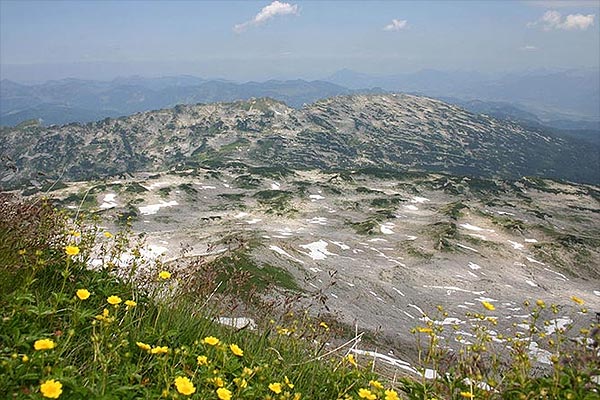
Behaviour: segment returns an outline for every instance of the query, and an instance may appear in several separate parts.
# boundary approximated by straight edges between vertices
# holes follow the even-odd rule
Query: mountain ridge
[[[492,177],[508,179],[531,175],[595,184],[599,183],[597,147],[529,131],[518,125],[471,113],[438,100],[407,94],[340,96],[318,101],[299,109],[294,109],[279,101],[268,99],[192,105],[180,105],[173,108],[140,113],[116,119],[107,118],[94,123],[44,127],[28,125],[18,128],[2,128],[1,154],[6,167],[0,181],[5,188],[21,187],[39,179],[39,173],[45,174],[45,179],[83,180],[139,171],[158,171],[174,168],[206,166],[221,166],[237,162],[258,166],[306,169],[316,168],[328,170],[374,167],[400,171],[413,169],[479,177]]]

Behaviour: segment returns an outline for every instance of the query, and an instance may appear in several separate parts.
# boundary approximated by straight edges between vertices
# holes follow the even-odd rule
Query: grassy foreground
[[[473,326],[472,343],[457,353],[448,352],[443,345],[443,326],[435,323],[435,315],[414,329],[420,351],[420,367],[439,371],[437,379],[393,378],[378,377],[367,362],[359,362],[343,348],[336,352],[324,345],[333,335],[328,325],[307,315],[272,316],[273,320],[287,322],[261,325],[257,331],[230,328],[214,321],[226,293],[220,284],[197,298],[178,289],[179,272],[160,265],[145,265],[136,243],[131,242],[130,233],[112,233],[100,230],[94,224],[71,220],[42,200],[22,203],[0,193],[0,399],[159,399],[353,399],[382,400],[409,399],[599,399],[598,388],[592,377],[600,374],[595,327],[581,333],[588,338],[581,344],[569,345],[565,330],[559,330],[551,337],[545,337],[556,349],[552,357],[553,366],[548,373],[536,374],[528,350],[531,339],[544,333],[536,327],[543,322],[542,315],[553,308],[540,301],[533,305],[530,338],[512,338],[495,350],[489,332],[495,324],[494,318],[484,313],[493,311],[493,304],[482,304],[482,313],[469,316],[478,322]],[[118,275],[115,260],[125,260],[130,273]],[[104,259],[94,270],[87,268],[92,258]],[[502,356],[499,348],[512,347],[507,357]],[[444,318],[444,311],[440,308],[438,318]]]

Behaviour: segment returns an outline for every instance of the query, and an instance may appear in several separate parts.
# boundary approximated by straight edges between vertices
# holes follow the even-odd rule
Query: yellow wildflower
[[[248,385],[248,383],[246,379],[242,378],[234,378],[233,381],[239,388],[243,389],[247,387]]]
[[[426,327],[417,327],[417,331],[421,333],[431,333],[434,331],[430,328]]]
[[[65,253],[70,256],[74,256],[78,255],[80,251],[79,247],[75,246],[66,246],[65,249]]]
[[[234,355],[241,357],[243,356],[243,351],[240,347],[235,344],[231,344],[230,347],[230,349]]]
[[[384,400],[399,400],[399,397],[397,392],[393,390],[389,389],[391,390],[385,390],[384,394],[385,394]]]
[[[40,388],[41,394],[42,392],[43,397],[55,399],[59,398],[62,392],[62,385],[60,382],[53,379],[49,379],[51,380],[47,380],[41,384]]]
[[[159,278],[165,280],[169,279],[171,277],[171,273],[167,271],[160,271],[158,275]]]
[[[583,305],[585,303],[582,299],[574,295],[570,297],[571,300],[579,305]]]
[[[27,251],[25,250],[27,249],[20,249],[19,251],[18,249],[18,254],[21,255],[25,255]]]
[[[137,303],[135,301],[131,300],[127,300],[126,299],[125,304],[128,307],[126,308],[131,308],[137,306]]]
[[[29,357],[27,355],[23,355],[22,360],[23,363],[27,363],[29,361]]]
[[[348,354],[346,357],[346,359],[352,366],[357,367],[358,367],[358,365],[355,359],[353,354]]]
[[[232,392],[229,390],[225,388],[220,388],[216,390],[216,394],[217,394],[219,400],[231,400],[232,396]]]
[[[320,322],[319,326],[324,328],[324,329],[328,331],[329,329],[328,325],[324,322]]]
[[[151,354],[164,354],[168,353],[169,349],[167,346],[154,346],[150,351]]]
[[[110,296],[107,298],[107,302],[112,305],[117,305],[122,302],[122,299],[120,297],[113,295],[114,296]]]
[[[370,400],[376,400],[376,395],[372,393],[369,389],[364,388],[360,388],[362,389],[359,389],[358,394],[359,398]]]
[[[383,389],[383,385],[378,381],[374,380],[370,380],[369,383],[369,385],[377,389]]]
[[[102,234],[107,238],[112,238],[113,236],[110,232],[106,231]]]
[[[482,303],[483,307],[490,311],[494,311],[495,310],[495,306],[489,302],[485,301],[480,302]]]
[[[56,345],[54,341],[50,339],[40,339],[34,342],[34,349],[39,351],[40,350],[48,350],[52,349],[56,347]]]
[[[273,383],[270,383],[268,386],[271,391],[277,394],[280,394],[282,391],[282,387],[281,383],[277,382]]]
[[[109,314],[110,314],[109,310],[105,308],[103,311],[102,315],[99,315],[95,316],[95,319],[106,323],[110,323],[114,321],[114,317],[110,317],[109,319]]]
[[[287,386],[291,389],[295,388],[294,387],[294,383],[293,385],[287,376],[284,376],[284,381]]]
[[[277,332],[279,335],[286,336],[290,334],[292,332],[289,329],[280,327],[277,327]]]
[[[470,392],[460,392],[460,396],[461,396],[465,398],[474,398],[474,395]]]
[[[151,346],[145,343],[141,342],[136,342],[136,345],[141,349],[146,351],[150,351],[151,350]]]
[[[218,338],[211,336],[209,336],[204,338],[203,343],[213,346],[219,345],[220,341]]]
[[[254,374],[254,370],[250,368],[246,367],[244,367],[242,372],[242,376],[245,376],[250,377]]]
[[[81,300],[85,300],[89,298],[90,294],[90,292],[86,289],[78,289],[76,292],[76,296]]]
[[[81,236],[81,233],[77,231],[73,230],[69,231],[70,236],[79,237]]]
[[[545,308],[545,306],[546,306],[544,301],[540,299],[539,298],[536,302],[536,305],[541,308]]]
[[[221,377],[215,377],[210,379],[209,378],[209,382],[216,386],[218,388],[224,387],[225,385],[225,383]]]
[[[198,366],[207,366],[208,364],[208,360],[207,356],[202,355],[197,357],[197,362]]]
[[[180,393],[184,395],[189,395],[193,394],[196,390],[196,389],[191,381],[186,377],[176,377],[174,382],[177,390]]]

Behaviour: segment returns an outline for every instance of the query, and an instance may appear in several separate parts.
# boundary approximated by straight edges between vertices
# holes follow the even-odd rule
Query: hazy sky
[[[322,78],[342,68],[379,74],[415,71],[423,68],[491,72],[541,68],[561,68],[598,67],[600,63],[600,0],[528,1],[352,1],[162,1],[50,1],[0,0],[0,77],[28,81],[70,77],[101,79],[137,74],[150,76],[182,74],[238,80],[280,78]]]

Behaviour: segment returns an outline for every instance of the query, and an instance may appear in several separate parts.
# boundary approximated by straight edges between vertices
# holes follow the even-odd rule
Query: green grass
[[[161,279],[158,270],[149,271],[143,288],[139,288],[137,281],[116,279],[109,262],[97,272],[87,269],[84,265],[92,246],[99,245],[107,255],[117,256],[126,249],[136,249],[126,232],[106,236],[94,226],[75,226],[44,204],[33,205],[31,214],[23,213],[30,206],[14,203],[13,209],[2,215],[0,227],[0,265],[2,278],[0,340],[0,399],[30,399],[43,397],[48,382],[60,382],[61,388],[60,399],[133,399],[186,398],[185,390],[176,388],[175,378],[187,378],[195,386],[190,398],[207,399],[227,398],[224,388],[237,399],[334,399],[356,394],[359,388],[366,388],[374,374],[354,366],[340,355],[325,355],[325,342],[331,340],[332,330],[308,315],[286,320],[273,312],[272,325],[257,331],[233,329],[215,322],[216,312],[225,297],[228,285],[204,298],[197,298],[175,290],[183,276],[174,271],[168,279]],[[243,268],[257,275],[249,284],[272,280],[297,289],[291,278],[281,271],[269,266],[258,266],[242,255],[236,260],[223,258],[220,265],[227,269]],[[52,341],[54,348],[36,350],[34,344],[41,339]],[[76,255],[66,255],[66,245],[74,246],[81,251]],[[80,288],[90,292],[89,298],[81,300],[76,294]],[[234,343],[244,352],[236,355],[232,349]],[[112,304],[110,296],[119,296],[120,304]],[[207,337],[218,338],[219,344],[211,345]],[[206,356],[206,361],[198,362],[198,356]]]

